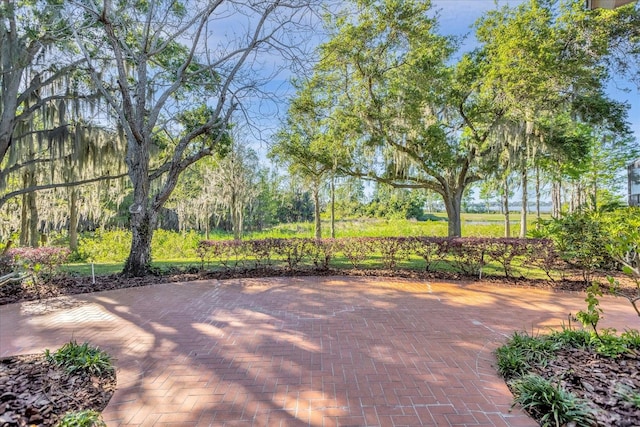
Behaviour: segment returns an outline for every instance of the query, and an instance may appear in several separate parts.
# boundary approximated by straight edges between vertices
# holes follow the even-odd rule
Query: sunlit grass
[[[399,219],[381,219],[367,218],[336,221],[336,238],[357,237],[385,237],[430,236],[443,237],[447,235],[448,227],[445,214],[435,214],[431,216],[434,220],[422,221]],[[205,235],[194,231],[184,232],[173,232],[158,230],[154,235],[152,247],[153,261],[152,266],[161,270],[176,268],[185,270],[202,267],[196,251],[198,242],[205,239]],[[94,261],[93,274],[102,275],[121,272],[126,257],[127,231],[103,232],[84,235],[80,242],[87,245],[85,252],[90,251],[93,255],[90,259]],[[462,214],[462,234],[466,237],[503,237],[504,233],[503,225],[504,217],[500,214]],[[310,238],[314,236],[313,223],[282,224],[266,230],[245,233],[244,239],[286,238]],[[92,273],[91,263],[72,263],[63,267],[64,271],[89,277]],[[398,260],[398,267],[424,271],[424,260],[417,258],[408,260]],[[228,240],[233,238],[233,234],[218,230],[209,232],[209,240]],[[353,267],[345,257],[338,256],[331,261],[331,267],[338,269]],[[374,257],[362,265],[362,268],[382,268],[382,261]],[[519,214],[511,213],[512,236],[517,236],[519,229],[517,221]],[[330,237],[330,222],[322,221],[322,237]],[[528,278],[532,273],[528,268],[522,269],[515,268],[514,274],[519,276],[526,271]],[[487,265],[484,271],[494,274],[501,269]],[[205,268],[224,268],[221,264],[207,263]],[[529,229],[534,227],[535,215],[529,215]],[[445,263],[439,263],[438,269],[453,269]],[[277,265],[284,266],[284,262],[276,260]],[[245,266],[251,267],[254,262],[248,261]],[[544,277],[543,273],[535,276]]]

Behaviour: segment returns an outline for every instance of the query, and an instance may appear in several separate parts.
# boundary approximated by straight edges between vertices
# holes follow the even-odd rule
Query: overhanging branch
[[[79,186],[101,181],[105,181],[122,178],[128,175],[126,172],[118,175],[104,176],[83,180],[64,183],[58,183],[42,185],[37,185],[25,188],[8,193],[0,197],[0,209],[9,200],[17,196],[37,191],[59,188],[65,188]]]

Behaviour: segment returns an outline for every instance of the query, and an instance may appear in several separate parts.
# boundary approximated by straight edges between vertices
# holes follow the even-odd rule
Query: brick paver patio
[[[327,277],[303,277],[191,282],[111,291],[0,307],[0,356],[53,350],[72,339],[99,345],[115,357],[119,386],[103,415],[109,426],[533,426],[537,425],[517,408],[510,412],[512,396],[493,368],[493,350],[515,330],[539,331],[557,326],[585,306],[584,295],[481,284],[466,284],[381,278]],[[627,300],[605,297],[602,304],[606,317],[602,327],[638,327],[638,320]]]

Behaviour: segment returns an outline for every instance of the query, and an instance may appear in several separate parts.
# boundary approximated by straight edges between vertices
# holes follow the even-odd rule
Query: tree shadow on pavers
[[[106,410],[107,421],[119,424],[143,424],[200,421],[217,425],[235,421],[264,425],[279,420],[288,425],[320,425],[337,421],[354,425],[429,424],[451,422],[478,422],[507,417],[510,396],[496,374],[490,371],[491,351],[505,335],[494,326],[515,329],[541,319],[538,306],[529,306],[497,292],[481,297],[480,291],[457,292],[440,283],[417,283],[411,280],[343,277],[326,278],[242,280],[163,285],[84,296],[90,301],[99,305],[113,317],[112,328],[95,337],[117,355],[116,367],[125,375],[119,375],[119,389]],[[505,316],[506,309],[518,314],[514,317]],[[524,416],[518,412],[510,416]]]

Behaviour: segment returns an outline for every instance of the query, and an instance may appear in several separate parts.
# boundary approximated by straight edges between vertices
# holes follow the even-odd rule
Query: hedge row
[[[347,259],[355,269],[361,268],[365,261],[377,258],[384,268],[395,269],[400,261],[412,258],[423,259],[426,271],[433,271],[439,263],[447,263],[455,268],[461,273],[472,275],[481,274],[482,268],[489,263],[498,267],[507,278],[513,277],[515,259],[522,265],[531,265],[543,270],[551,279],[551,273],[559,268],[562,262],[551,241],[543,239],[493,238],[394,237],[363,237],[334,239],[274,238],[240,241],[217,241],[208,240],[200,242],[197,251],[202,263],[217,262],[229,269],[251,265],[270,267],[278,258],[290,270],[301,267],[305,263],[320,269],[328,269],[332,261],[341,256]]]
[[[35,283],[44,277],[51,277],[58,273],[59,266],[66,263],[70,254],[70,250],[66,248],[56,247],[42,247],[40,248],[15,248],[9,249],[0,254],[0,275],[10,274],[4,277],[10,278],[11,274],[16,275],[29,275]]]

